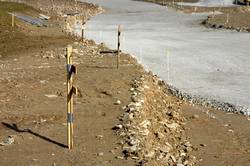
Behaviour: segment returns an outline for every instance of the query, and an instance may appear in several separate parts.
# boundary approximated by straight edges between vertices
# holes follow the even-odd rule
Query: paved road
[[[202,19],[206,18],[206,14],[187,14],[179,13],[171,9],[149,3],[139,2],[127,0],[87,0],[88,2],[97,3],[106,8],[107,12],[99,15],[93,18],[87,23],[86,32],[87,38],[93,39],[97,42],[104,42],[110,47],[116,48],[116,33],[117,25],[120,24],[123,28],[122,50],[129,53],[133,54],[147,69],[151,70],[169,83],[180,89],[192,94],[198,94],[205,97],[209,97],[239,105],[249,107],[250,105],[250,51],[249,49],[250,33],[240,33],[222,30],[215,31],[211,29],[207,29],[199,25]]]

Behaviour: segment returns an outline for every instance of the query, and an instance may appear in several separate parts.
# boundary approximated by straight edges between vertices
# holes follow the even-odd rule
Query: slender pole
[[[70,97],[70,112],[71,116],[70,120],[71,118],[70,123],[70,127],[71,133],[70,131],[71,136],[69,137],[71,137],[71,141],[70,146],[72,150],[73,146],[73,125],[74,127],[73,122],[73,93]],[[70,81],[69,79],[70,83],[70,90],[72,89],[73,85],[73,76],[70,76]],[[69,59],[70,65],[72,65],[72,56],[70,56]]]
[[[51,10],[53,13],[54,9],[54,0],[51,0]]]
[[[227,13],[226,18],[226,24],[230,23],[229,22],[229,13]]]
[[[120,42],[121,28],[119,24],[118,29],[118,38],[117,51],[117,69],[119,68],[120,54],[119,56],[120,48]]]
[[[74,129],[73,120],[73,94],[77,95],[77,88],[73,86],[73,77],[77,72],[76,66],[73,65],[72,58],[72,46],[68,46],[67,48],[67,52],[66,56],[67,60],[67,138],[68,148],[71,149],[73,148],[73,127]]]
[[[84,28],[85,22],[85,18],[83,16],[82,23],[82,43],[84,40]]]
[[[13,12],[11,15],[12,15],[12,26],[13,28],[15,24],[15,20]]]
[[[67,62],[67,136],[68,148],[71,149],[72,149],[72,143],[71,145],[72,140],[71,127],[71,107],[72,109],[71,105],[72,104],[71,102],[71,98],[72,98],[70,94],[71,87],[72,85],[71,86],[70,75],[70,57],[72,53],[72,48],[73,47],[69,46],[67,48],[67,56],[66,54]]]

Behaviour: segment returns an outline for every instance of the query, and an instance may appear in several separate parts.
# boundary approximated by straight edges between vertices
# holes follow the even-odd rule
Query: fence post
[[[119,56],[120,50],[120,42],[121,28],[119,24],[118,29],[118,38],[117,51],[117,69],[119,68],[120,54]]]
[[[67,138],[68,148],[71,149],[73,148],[73,94],[77,94],[77,90],[73,85],[73,74],[76,74],[77,72],[76,68],[73,64],[72,66],[72,46],[68,46],[67,49],[66,59],[67,65]]]

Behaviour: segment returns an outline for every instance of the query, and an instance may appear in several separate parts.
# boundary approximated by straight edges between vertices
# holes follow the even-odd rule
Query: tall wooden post
[[[73,94],[75,94],[77,93],[77,89],[73,86],[73,73],[76,74],[76,68],[73,64],[72,66],[72,46],[68,46],[67,49],[66,59],[67,65],[67,138],[68,148],[71,149],[73,148]]]
[[[118,38],[117,51],[117,68],[119,68],[120,54],[119,56],[120,50],[120,42],[121,28],[119,24],[118,29]]]

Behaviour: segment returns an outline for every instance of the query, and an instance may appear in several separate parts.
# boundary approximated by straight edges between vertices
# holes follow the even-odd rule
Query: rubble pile
[[[117,125],[113,128],[122,139],[121,143],[123,150],[123,152],[126,158],[130,157],[138,161],[140,165],[176,165],[180,166],[189,165],[193,165],[195,161],[195,157],[189,154],[194,149],[186,137],[184,127],[186,119],[180,115],[180,109],[183,102],[165,93],[165,86],[156,76],[152,76],[152,74],[146,74],[137,79],[130,90],[132,95],[131,98],[132,102],[123,108],[125,112],[120,118],[121,123]]]

